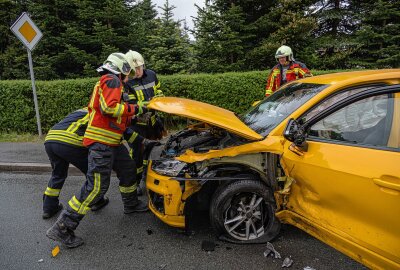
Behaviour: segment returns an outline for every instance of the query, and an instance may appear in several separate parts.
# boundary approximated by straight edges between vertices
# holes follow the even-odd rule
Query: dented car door
[[[399,269],[400,262],[400,180],[400,86],[393,86],[365,91],[334,105],[333,109],[323,112],[321,116],[317,116],[305,124],[306,148],[294,147],[291,141],[285,142],[282,160],[285,170],[294,180],[287,206],[288,211],[278,214],[280,218],[303,229],[314,236],[370,266],[381,268],[384,261],[384,269]]]

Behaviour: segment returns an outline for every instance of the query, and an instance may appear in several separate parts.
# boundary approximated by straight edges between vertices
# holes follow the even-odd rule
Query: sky
[[[201,7],[204,7],[205,0],[169,0],[169,2],[170,6],[174,6],[176,7],[173,11],[175,19],[186,19],[187,24],[190,29],[193,29],[193,22],[191,16],[197,16],[197,9],[194,5],[196,4]],[[159,13],[161,13],[161,9],[158,8],[158,6],[163,6],[165,2],[165,0],[152,0],[152,3],[156,5],[158,14]]]

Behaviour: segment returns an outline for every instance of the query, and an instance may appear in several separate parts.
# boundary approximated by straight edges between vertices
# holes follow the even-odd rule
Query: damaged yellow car
[[[219,107],[187,99],[166,97],[152,100],[148,108],[193,119],[199,122],[169,137],[166,143],[153,149],[147,175],[147,185],[150,209],[162,221],[172,226],[183,228],[189,224],[193,208],[208,210],[211,224],[221,239],[241,243],[262,243],[273,239],[279,232],[281,223],[292,224],[372,269],[400,269],[400,70],[380,70],[340,73],[311,77],[289,83],[240,116]]]

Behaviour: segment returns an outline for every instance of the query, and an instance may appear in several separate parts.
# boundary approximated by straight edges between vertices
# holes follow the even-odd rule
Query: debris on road
[[[309,266],[307,266],[302,269],[304,270],[317,270]]]
[[[293,264],[293,260],[291,259],[292,258],[286,257],[283,262],[282,264],[282,268],[284,268],[284,267],[288,268]]]
[[[44,261],[43,259],[39,259],[38,262],[40,263]]]
[[[271,253],[272,255],[275,259],[280,259],[281,257],[280,253],[276,251],[273,245],[269,242],[267,242],[267,250],[265,250],[264,255],[266,257],[268,257]]]
[[[127,247],[129,247],[133,245],[133,243],[129,243],[128,245],[127,243]]]
[[[159,266],[159,269],[164,269],[167,265],[168,264],[163,264]]]
[[[59,254],[60,250],[59,246],[58,245],[52,250],[51,254],[52,252],[52,257],[55,257]]]
[[[202,250],[207,251],[214,251],[215,249],[215,243],[211,241],[203,240],[201,246]]]
[[[148,235],[149,235],[153,234],[153,232],[149,227],[146,231]]]

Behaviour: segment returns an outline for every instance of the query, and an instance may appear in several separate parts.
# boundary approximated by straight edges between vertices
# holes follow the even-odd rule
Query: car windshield
[[[292,83],[292,84],[285,86],[277,91],[272,95],[263,100],[256,106],[251,108],[240,117],[243,122],[255,131],[264,137],[268,135],[270,131],[274,128],[303,104],[327,87],[328,85],[305,83]]]

